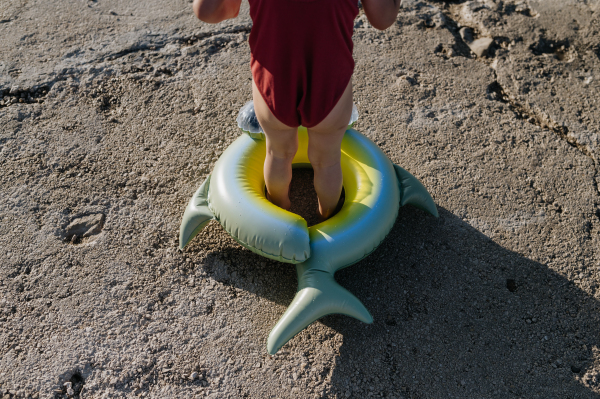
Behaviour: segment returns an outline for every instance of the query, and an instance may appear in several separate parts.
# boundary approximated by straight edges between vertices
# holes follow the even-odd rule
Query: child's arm
[[[227,19],[234,18],[238,16],[241,4],[241,0],[194,0],[193,5],[193,9],[196,16],[201,20],[208,23],[217,23]]]
[[[371,25],[377,29],[381,30],[385,30],[395,22],[401,2],[401,0],[361,0],[366,15]]]

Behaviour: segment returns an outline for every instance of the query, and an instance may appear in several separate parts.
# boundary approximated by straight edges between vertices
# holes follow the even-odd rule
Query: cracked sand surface
[[[354,93],[360,116],[355,127],[426,184],[440,209],[440,220],[411,207],[402,208],[391,234],[371,256],[337,274],[337,280],[363,301],[375,319],[371,326],[343,316],[327,316],[300,333],[273,358],[265,354],[266,337],[295,294],[295,268],[262,258],[239,246],[214,222],[182,253],[177,250],[178,225],[186,203],[226,147],[240,134],[234,122],[239,108],[251,97],[248,38],[251,23],[246,2],[237,19],[210,26],[194,19],[189,1],[0,1],[0,269],[0,396],[4,398],[128,397],[295,398],[507,398],[600,398],[600,190],[600,4],[596,1],[405,1],[396,24],[383,33],[370,27],[362,12],[356,20]],[[309,217],[315,206],[309,173],[297,172],[294,178],[295,209]]]

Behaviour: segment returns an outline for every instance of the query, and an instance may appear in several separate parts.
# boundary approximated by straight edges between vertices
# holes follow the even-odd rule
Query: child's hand
[[[241,0],[194,0],[193,5],[193,9],[196,16],[201,20],[208,23],[217,23],[227,19],[234,18],[238,16],[241,4]]]
[[[401,0],[362,0],[363,8],[370,24],[377,29],[381,30],[385,30],[395,22],[401,2]]]

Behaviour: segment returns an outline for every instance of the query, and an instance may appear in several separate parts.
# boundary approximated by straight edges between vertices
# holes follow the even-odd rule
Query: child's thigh
[[[353,99],[352,94],[352,83],[350,80],[341,98],[329,114],[317,125],[308,129],[309,141],[309,158],[311,154],[316,155],[322,154],[325,155],[329,153],[333,156],[340,151],[342,139],[347,128],[351,116]]]
[[[298,147],[297,128],[288,126],[279,121],[272,113],[265,102],[253,81],[253,97],[255,112],[259,122],[265,134],[267,143],[267,148],[268,152],[280,157],[290,158],[290,163],[296,152]]]

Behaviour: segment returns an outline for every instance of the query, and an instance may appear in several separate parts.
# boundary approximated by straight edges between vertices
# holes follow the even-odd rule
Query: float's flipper
[[[401,198],[400,202],[401,206],[409,204],[412,205],[429,213],[436,217],[439,216],[435,203],[425,187],[421,183],[417,178],[407,171],[394,163],[394,167],[400,186],[400,192]]]
[[[369,312],[361,302],[352,294],[338,284],[330,273],[319,270],[313,270],[307,265],[310,261],[296,265],[299,280],[298,291],[292,302],[284,314],[270,333],[267,343],[267,350],[270,355],[275,354],[279,349],[299,332],[318,319],[329,314],[344,314],[355,318],[366,323],[372,323],[373,319]]]
[[[210,181],[210,174],[193,196],[187,206],[183,216],[180,228],[179,244],[179,248],[182,249],[207,225],[210,220],[214,219],[214,216],[208,207],[207,197]]]

